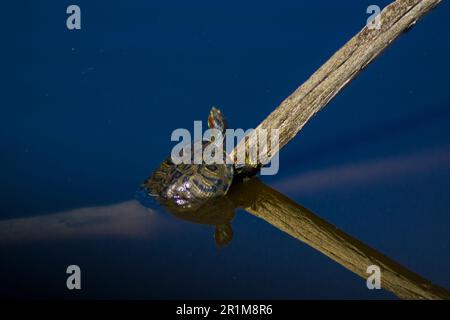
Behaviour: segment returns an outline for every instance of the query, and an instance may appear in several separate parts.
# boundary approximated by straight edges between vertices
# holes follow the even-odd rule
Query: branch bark
[[[381,29],[370,29],[366,26],[339,50],[304,83],[275,109],[255,130],[238,144],[231,154],[232,159],[237,160],[237,154],[245,154],[247,145],[247,152],[253,155],[259,155],[252,163],[261,163],[260,159],[264,159],[264,152],[266,147],[270,158],[291,140],[304,126],[309,120],[313,116],[319,111],[347,84],[399,36],[403,32],[408,29],[433,8],[442,0],[397,0],[389,5],[380,13]],[[270,137],[271,129],[279,129],[279,139],[278,148],[267,143],[267,139],[261,138],[258,146],[258,137],[261,133],[261,129],[265,129]]]

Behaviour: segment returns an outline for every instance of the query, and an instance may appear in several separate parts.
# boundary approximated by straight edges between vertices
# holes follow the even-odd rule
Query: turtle
[[[191,163],[183,163],[175,164],[171,156],[167,157],[153,173],[143,184],[142,187],[161,204],[189,209],[195,209],[199,207],[208,200],[226,195],[234,176],[234,167],[231,161],[227,161],[228,155],[222,146],[223,158],[221,163],[206,163],[203,158],[201,164],[196,164],[192,161],[212,143],[220,143],[223,147],[223,141],[215,141],[212,139],[200,141],[202,148],[194,149],[195,141],[187,150],[195,150],[191,154]],[[208,117],[208,127],[211,129],[219,129],[224,138],[227,125],[222,113],[218,108],[212,107]],[[182,154],[184,149],[180,151],[180,157]]]

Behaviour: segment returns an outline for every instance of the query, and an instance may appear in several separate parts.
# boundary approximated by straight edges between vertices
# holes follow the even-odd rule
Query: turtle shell
[[[157,198],[160,203],[165,205],[172,204],[186,208],[193,208],[201,206],[206,200],[225,195],[230,187],[233,177],[233,164],[207,164],[203,161],[202,164],[194,164],[193,160],[196,155],[192,152],[192,164],[175,164],[172,160],[170,156],[166,158],[147,180],[144,183],[143,187],[153,196]],[[210,141],[203,141],[201,151],[211,143]],[[224,150],[223,156],[225,160],[227,156]]]

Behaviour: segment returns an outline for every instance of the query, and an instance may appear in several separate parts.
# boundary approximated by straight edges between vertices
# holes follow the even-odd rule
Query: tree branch
[[[440,0],[397,0],[389,5],[380,13],[381,21],[381,29],[370,29],[366,26],[339,50],[304,83],[286,99],[249,135],[238,144],[231,154],[232,159],[236,160],[236,155],[245,152],[246,141],[248,144],[247,152],[258,154],[258,162],[263,159],[265,147],[269,152],[269,158],[273,156],[295,136],[311,118],[319,111],[347,84],[399,36],[403,32],[412,26],[423,16],[442,1]],[[261,129],[266,129],[269,137],[272,129],[279,129],[279,141],[278,148],[274,147],[264,139],[258,143],[258,137]]]

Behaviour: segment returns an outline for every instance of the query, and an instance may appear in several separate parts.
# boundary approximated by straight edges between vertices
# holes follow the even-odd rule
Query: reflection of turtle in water
[[[235,215],[234,209],[235,209],[233,202],[226,196],[208,200],[199,207],[194,210],[190,208],[185,208],[172,204],[172,205],[168,202],[162,203],[164,208],[178,218],[186,221],[213,226],[215,228],[214,237],[216,243],[218,247],[224,247],[233,239],[233,231],[231,226],[231,222]]]

